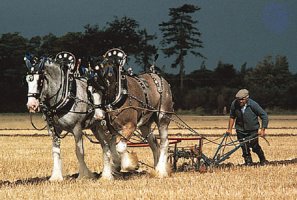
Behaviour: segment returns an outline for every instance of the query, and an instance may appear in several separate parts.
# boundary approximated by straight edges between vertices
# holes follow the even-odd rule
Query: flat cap
[[[241,99],[249,96],[249,91],[246,89],[240,89],[235,96],[236,98]]]

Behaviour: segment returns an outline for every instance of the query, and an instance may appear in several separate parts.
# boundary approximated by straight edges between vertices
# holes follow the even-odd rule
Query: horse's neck
[[[110,83],[112,84],[108,87],[106,94],[107,101],[110,103],[115,100],[116,97],[118,92],[118,85],[115,81],[114,83]]]
[[[49,68],[47,72],[46,71],[48,84],[47,91],[45,91],[45,92],[46,100],[47,98],[49,104],[52,105],[56,104],[62,97],[63,99],[63,89],[65,82],[66,76],[64,72],[58,67],[51,67],[53,68]]]

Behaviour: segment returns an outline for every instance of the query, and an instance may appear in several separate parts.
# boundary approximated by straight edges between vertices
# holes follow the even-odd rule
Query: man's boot
[[[252,157],[250,156],[246,156],[244,157],[245,165],[248,166],[252,166],[253,164]]]
[[[268,164],[268,162],[265,157],[263,150],[262,149],[258,152],[257,153],[257,154],[259,158],[260,162],[260,165],[263,166],[267,164]]]

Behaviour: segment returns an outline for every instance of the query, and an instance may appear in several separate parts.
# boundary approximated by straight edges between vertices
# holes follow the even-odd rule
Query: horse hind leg
[[[160,139],[160,154],[158,162],[156,167],[155,168],[156,172],[158,177],[163,178],[161,177],[166,177],[170,175],[170,167],[168,164],[168,148],[169,144],[168,135],[168,126],[170,122],[169,118],[166,117],[165,114],[160,113],[159,116],[159,123],[157,123],[159,131]]]
[[[84,157],[84,150],[82,134],[82,130],[80,129],[81,130],[74,131],[74,135],[76,146],[76,155],[79,165],[79,174],[78,179],[89,178],[95,178],[95,176],[88,168],[85,162]]]

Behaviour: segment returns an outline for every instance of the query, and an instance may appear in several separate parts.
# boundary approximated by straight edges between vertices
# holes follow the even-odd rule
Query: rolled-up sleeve
[[[230,118],[231,118],[235,119],[236,118],[235,107],[235,102],[234,100],[231,104],[230,109]]]

